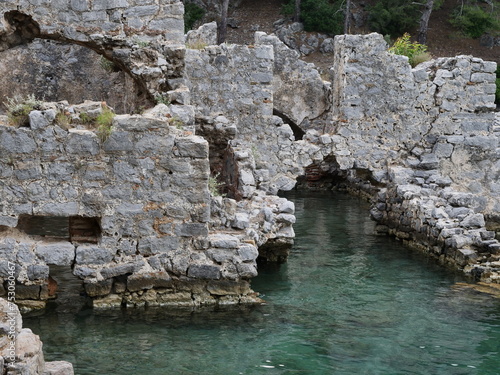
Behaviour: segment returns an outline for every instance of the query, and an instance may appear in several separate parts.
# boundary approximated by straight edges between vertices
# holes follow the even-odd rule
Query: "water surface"
[[[184,312],[168,312],[160,309],[112,311],[101,313],[85,310],[77,312],[64,312],[65,308],[52,309],[42,315],[25,318],[25,325],[41,335],[47,360],[65,360],[73,362],[77,374],[335,374],[500,374],[500,301],[483,294],[457,287],[455,283],[463,281],[460,275],[444,270],[431,261],[405,248],[398,241],[373,235],[373,222],[368,218],[368,206],[358,199],[337,193],[322,193],[313,195],[292,194],[288,196],[297,206],[296,242],[288,262],[280,267],[260,265],[260,274],[252,283],[254,290],[261,292],[266,304],[257,308],[232,311]]]

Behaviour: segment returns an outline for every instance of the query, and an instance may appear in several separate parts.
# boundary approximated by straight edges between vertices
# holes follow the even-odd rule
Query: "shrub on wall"
[[[388,51],[395,54],[400,55],[408,56],[410,65],[413,67],[417,65],[422,62],[430,60],[430,54],[427,53],[427,46],[414,42],[410,42],[410,35],[406,32],[402,37],[398,38],[391,48],[390,46]]]
[[[307,31],[314,31],[327,33],[331,35],[343,34],[344,10],[343,11],[344,1],[334,0],[301,0],[301,21],[304,25],[304,29]],[[289,0],[283,9],[284,13],[290,15],[294,14],[295,0]]]
[[[412,1],[402,0],[384,0],[380,1],[377,1],[375,5],[369,7],[368,10],[369,13],[368,20],[371,30],[381,33],[383,35],[389,35],[393,37],[400,35],[409,30],[415,27],[418,23],[420,15],[418,3]]]

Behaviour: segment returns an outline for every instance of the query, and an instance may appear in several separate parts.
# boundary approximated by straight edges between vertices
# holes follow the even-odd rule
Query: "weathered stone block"
[[[118,276],[124,275],[131,274],[137,271],[142,267],[142,263],[140,262],[134,262],[136,263],[131,263],[118,265],[113,267],[103,268],[100,272],[102,276],[106,279]]]
[[[111,262],[114,256],[114,253],[107,249],[101,247],[90,245],[81,245],[76,248],[76,264],[82,265],[87,264],[103,264]]]
[[[33,281],[34,280],[44,280],[48,278],[49,276],[49,267],[45,265],[29,265],[27,269],[27,275],[29,279],[29,280]]]
[[[237,264],[237,268],[239,276],[243,278],[252,278],[257,276],[258,274],[256,264],[252,263],[240,263],[242,264]]]
[[[207,251],[207,255],[214,261],[218,263],[221,263],[229,261],[233,259],[235,255],[236,255],[234,250],[220,249],[208,249]]]
[[[127,289],[131,292],[154,288],[166,288],[171,286],[171,278],[167,272],[155,272],[153,273],[135,274],[128,277],[127,280]]]
[[[191,265],[188,269],[187,275],[189,277],[201,279],[213,279],[218,280],[221,276],[221,271],[219,266],[211,265]]]
[[[0,155],[11,154],[29,154],[33,153],[36,149],[36,144],[31,133],[31,130],[27,130],[22,128],[18,129],[14,129],[9,127],[0,126]]]
[[[39,206],[35,206],[33,210],[34,214],[40,215],[53,216],[73,216],[78,214],[78,203],[74,202],[67,202],[65,203],[49,203],[43,204]]]
[[[29,117],[30,126],[33,130],[45,128],[51,124],[54,120],[56,116],[56,114],[54,110],[50,109],[51,110],[43,111],[39,111],[35,110],[30,112]]]
[[[200,137],[192,136],[191,137],[177,138],[175,144],[178,154],[183,157],[202,158],[208,158],[208,142],[204,139]]]
[[[129,132],[117,131],[113,131],[109,137],[104,144],[103,147],[106,152],[132,151],[134,149],[130,134]]]
[[[461,226],[465,228],[480,228],[485,226],[485,222],[484,217],[482,214],[471,214],[473,215],[469,215],[463,219],[460,223]]]
[[[228,295],[238,295],[242,294],[242,286],[245,286],[242,282],[222,280],[220,281],[212,281],[208,282],[207,287],[208,292],[213,295],[221,295],[219,296]]]
[[[259,254],[257,249],[256,247],[249,244],[245,244],[245,245],[239,247],[238,252],[238,254],[242,261],[252,261],[256,260]]]
[[[138,246],[138,250],[140,254],[145,255],[153,255],[161,253],[169,252],[177,249],[180,245],[179,238],[174,236],[165,236],[163,237],[155,237],[143,238],[139,240]]]
[[[104,296],[108,295],[111,291],[113,283],[113,279],[108,279],[106,280],[94,282],[84,282],[84,284],[85,292],[91,297]]]
[[[16,216],[10,216],[0,215],[0,226],[15,227],[17,226],[18,222],[18,217]]]
[[[54,361],[50,362],[46,362],[45,365],[45,371],[43,375],[74,375],[74,371],[73,366],[71,363],[64,361]]]
[[[235,218],[230,225],[234,228],[241,229],[245,229],[249,227],[250,223],[249,215],[245,213],[236,213]]]
[[[181,224],[176,227],[176,234],[179,236],[184,237],[207,236],[208,234],[208,225],[203,223],[184,223],[186,224]]]
[[[97,137],[97,135],[93,132],[85,130],[78,130],[70,129],[68,139],[66,145],[66,149],[69,154],[83,155],[97,155],[99,152],[99,143]]]
[[[222,234],[215,234],[209,236],[209,240],[212,247],[219,248],[236,248],[238,247],[240,242],[238,238],[234,236],[230,235]]]
[[[47,264],[51,265],[66,266],[71,266],[75,258],[75,248],[73,244],[66,242],[60,241],[62,242],[42,242],[37,244],[35,250],[35,254]]]
[[[83,266],[75,265],[73,272],[74,275],[82,279],[89,277],[96,278],[97,274],[96,270],[88,267]]]

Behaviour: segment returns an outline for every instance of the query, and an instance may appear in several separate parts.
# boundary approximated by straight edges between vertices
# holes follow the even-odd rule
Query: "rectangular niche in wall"
[[[29,235],[33,235],[42,236],[47,238],[60,239],[64,239],[73,242],[80,242],[97,243],[101,234],[99,218],[74,216],[70,217],[52,216],[43,216],[21,215],[18,224],[17,228]]]

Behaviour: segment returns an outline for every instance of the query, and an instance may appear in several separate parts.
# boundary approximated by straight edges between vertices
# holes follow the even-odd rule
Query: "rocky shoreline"
[[[0,214],[0,277],[6,281],[9,262],[16,264],[17,300],[24,309],[43,308],[47,300],[55,297],[57,287],[50,275],[50,266],[68,267],[82,281],[83,289],[96,308],[127,306],[212,306],[261,302],[249,282],[258,273],[256,259],[284,262],[293,242],[294,205],[275,194],[295,188],[297,180],[309,188],[330,187],[340,184],[373,197],[372,217],[379,222],[379,231],[392,234],[485,282],[499,283],[497,227],[500,206],[498,137],[499,121],[494,100],[496,64],[469,56],[436,59],[411,68],[406,57],[389,54],[383,37],[376,34],[335,36],[331,74],[326,82],[313,65],[305,63],[277,37],[257,31],[254,45],[215,45],[215,23],[208,24],[184,38],[181,28],[182,2],[171,0],[144,8],[137,4],[113,3],[108,10],[80,1],[71,4],[71,20],[54,22],[61,9],[52,6],[18,8],[16,0],[3,3],[0,9],[5,21],[0,31],[4,53],[33,39],[49,39],[86,46],[101,54],[129,74],[149,99],[163,102],[139,115],[116,115],[104,130],[96,121],[109,107],[99,101],[73,105],[59,101],[42,104],[30,113],[27,125],[15,128],[4,118],[0,127],[0,167],[2,208]],[[31,231],[40,216],[61,220],[62,237]],[[167,23],[170,27],[167,34],[157,31]]]

